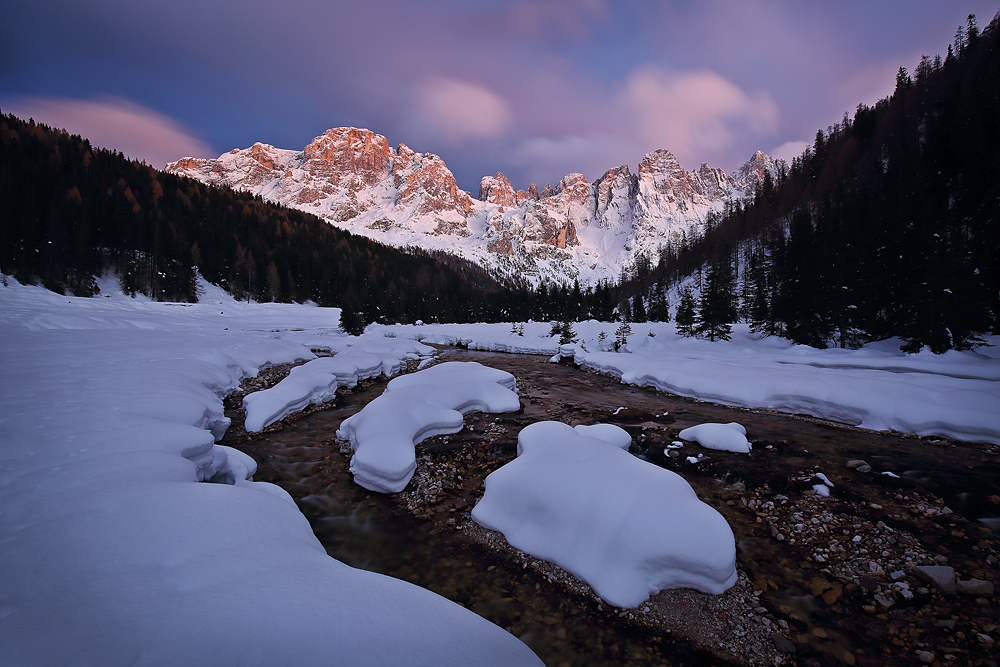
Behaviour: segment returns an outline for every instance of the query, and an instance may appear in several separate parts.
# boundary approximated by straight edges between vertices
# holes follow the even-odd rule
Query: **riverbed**
[[[523,410],[509,415],[467,415],[463,432],[429,439],[417,446],[418,471],[402,494],[375,495],[352,483],[348,469],[350,450],[334,438],[340,422],[383,392],[384,380],[341,394],[334,405],[286,420],[252,436],[239,428],[238,394],[226,402],[234,424],[223,441],[258,460],[257,480],[278,483],[292,494],[330,555],[350,565],[397,577],[427,588],[469,608],[520,637],[549,665],[775,664],[909,665],[925,652],[942,664],[991,664],[998,611],[994,596],[946,596],[912,574],[914,565],[948,563],[961,579],[997,582],[998,541],[991,528],[1000,514],[1000,453],[995,446],[877,433],[809,418],[729,408],[621,384],[617,380],[533,355],[512,355],[441,348],[441,359],[478,362],[514,373]],[[724,514],[737,536],[740,582],[723,597],[687,591],[664,591],[634,611],[610,608],[564,571],[511,549],[500,537],[473,524],[468,513],[482,494],[482,478],[514,457],[518,430],[544,418],[572,424],[615,423],[632,434],[634,455],[683,475],[703,500]],[[749,455],[707,450],[692,443],[670,451],[680,430],[703,422],[741,422],[755,448]],[[833,483],[828,497],[816,493],[819,472]],[[261,382],[277,382],[282,370],[276,369]]]

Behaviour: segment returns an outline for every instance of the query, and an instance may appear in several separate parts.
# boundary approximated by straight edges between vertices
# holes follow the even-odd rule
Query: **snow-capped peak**
[[[284,150],[259,142],[247,149],[235,149],[215,159],[184,158],[167,165],[166,170],[214,185],[224,185],[258,194],[272,201],[312,213],[348,230],[391,245],[441,250],[469,259],[499,274],[518,274],[533,282],[544,280],[567,282],[578,278],[583,286],[620,275],[622,268],[632,265],[639,253],[655,254],[658,248],[684,233],[701,232],[710,212],[722,210],[727,202],[751,197],[767,172],[776,179],[785,164],[758,151],[732,175],[704,164],[696,171],[686,171],[670,151],[662,148],[645,155],[634,175],[627,164],[611,169],[591,184],[582,174],[568,174],[554,187],[547,184],[540,194],[534,182],[527,191],[515,189],[502,173],[482,178],[477,200],[458,187],[453,175],[438,155],[415,152],[403,144],[392,149],[385,137],[366,129],[345,127],[329,129],[300,151]]]

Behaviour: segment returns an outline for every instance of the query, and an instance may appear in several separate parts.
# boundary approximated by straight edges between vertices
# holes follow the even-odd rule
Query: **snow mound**
[[[736,582],[734,533],[719,512],[699,500],[689,484],[677,474],[631,456],[621,448],[622,436],[606,425],[581,429],[556,422],[540,422],[524,428],[518,436],[518,457],[485,478],[486,493],[471,515],[482,526],[502,533],[511,545],[534,556],[555,563],[589,584],[602,599],[618,607],[634,607],[662,589],[688,587],[714,594],[722,593]]]
[[[245,427],[248,432],[258,432],[265,427],[313,404],[320,404],[335,398],[336,390],[341,387],[354,388],[359,380],[381,376],[391,377],[400,371],[408,360],[419,360],[421,356],[433,353],[434,349],[411,341],[387,339],[367,340],[363,339],[330,357],[322,357],[292,369],[287,377],[271,388],[247,395],[243,401],[246,417]]]
[[[368,490],[384,493],[400,492],[407,485],[415,469],[414,445],[431,436],[459,432],[463,426],[463,414],[471,411],[492,412],[513,412],[520,408],[514,376],[507,372],[483,366],[475,362],[447,362],[390,380],[385,392],[343,423],[337,433],[337,438],[350,442],[354,452],[350,468],[356,482]]]
[[[745,435],[747,430],[739,423],[731,422],[726,424],[716,423],[707,423],[684,429],[679,433],[679,437],[684,440],[697,442],[704,447],[711,449],[741,453],[750,453],[751,446]]]

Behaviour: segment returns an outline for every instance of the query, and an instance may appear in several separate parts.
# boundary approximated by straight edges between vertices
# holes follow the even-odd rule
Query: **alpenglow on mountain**
[[[767,172],[774,178],[786,164],[758,151],[732,175],[704,164],[695,172],[686,171],[667,149],[656,150],[644,156],[634,175],[627,165],[611,169],[591,184],[580,174],[568,174],[555,186],[516,191],[502,173],[482,178],[478,200],[460,188],[442,159],[435,154],[417,153],[402,144],[392,149],[385,137],[361,128],[336,128],[325,131],[301,151],[280,149],[259,142],[247,149],[235,149],[215,159],[184,158],[168,164],[165,170],[210,184],[252,192],[271,201],[312,213],[342,228],[396,247],[412,246],[443,251],[466,258],[501,276],[521,276],[536,284],[540,280],[570,282],[577,278],[584,287],[605,279],[615,279],[643,252],[655,258],[658,247],[703,230],[711,211],[721,211],[727,203],[750,198]]]

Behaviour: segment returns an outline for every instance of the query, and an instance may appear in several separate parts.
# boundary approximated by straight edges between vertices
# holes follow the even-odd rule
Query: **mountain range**
[[[584,287],[606,279],[615,280],[643,253],[654,256],[660,246],[702,232],[711,215],[752,196],[767,173],[774,179],[787,170],[786,164],[759,151],[731,175],[704,163],[696,172],[683,169],[673,154],[663,148],[645,155],[634,174],[627,164],[611,169],[590,184],[581,173],[567,174],[557,185],[516,190],[502,173],[482,178],[477,199],[460,187],[440,156],[416,152],[402,144],[392,148],[385,137],[366,129],[344,127],[327,130],[298,152],[258,143],[246,149],[235,149],[215,159],[183,158],[166,166],[166,171],[207,183],[261,195],[264,199],[316,215],[337,226],[393,246],[443,251],[468,259],[498,276],[519,276],[536,285],[540,280],[563,283],[578,280]]]

